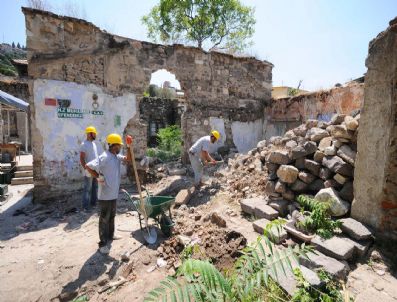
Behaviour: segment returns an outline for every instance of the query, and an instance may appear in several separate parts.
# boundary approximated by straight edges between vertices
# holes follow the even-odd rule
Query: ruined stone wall
[[[26,80],[22,79],[15,80],[13,79],[0,79],[0,90],[1,90],[22,100],[29,103],[29,93],[28,84]],[[18,137],[24,149],[25,145],[25,117],[22,121],[20,117],[25,113],[18,113],[14,111],[10,111],[10,136]],[[3,110],[2,114],[3,124],[3,134],[8,136],[8,119],[6,110]],[[30,137],[28,143],[30,149]]]
[[[155,134],[151,133],[152,122],[157,126],[163,128],[172,125],[176,125],[181,126],[181,110],[178,99],[165,99],[154,97],[143,97],[139,103],[139,111],[141,120],[147,125],[147,129],[146,129],[148,137],[147,146],[157,146],[157,138]]]
[[[328,122],[335,113],[344,114],[350,114],[355,110],[360,109],[362,105],[364,97],[364,84],[357,83],[346,86],[333,88],[329,90],[319,91],[293,97],[274,100],[266,108],[264,128],[264,135],[267,139],[273,136],[278,136],[282,135],[287,131],[310,119],[319,119],[317,120]]]
[[[100,130],[103,134],[115,129],[113,121],[117,121],[117,130],[135,136],[135,150],[139,157],[145,152],[147,136],[147,126],[142,121],[139,113],[131,108],[139,108],[139,101],[150,81],[151,74],[160,69],[165,69],[175,74],[186,96],[186,110],[181,121],[186,151],[198,136],[207,134],[212,126],[225,127],[223,143],[251,149],[261,137],[263,130],[263,105],[271,99],[271,76],[272,64],[252,58],[237,58],[230,55],[212,52],[208,53],[196,48],[178,45],[166,46],[124,38],[108,34],[92,24],[85,21],[36,10],[23,8],[26,22],[30,82],[29,87],[32,100],[32,128],[34,160],[35,197],[40,198],[39,189],[54,188],[54,196],[60,188],[55,184],[60,180],[55,171],[61,171],[64,178],[63,191],[75,189],[77,185],[68,186],[78,182],[78,163],[75,152],[77,138],[88,123],[103,125],[103,119],[110,121]],[[46,98],[71,100],[70,108],[85,109],[91,108],[93,91],[103,94],[98,110],[104,111],[104,115],[100,117],[83,114],[83,118],[59,119],[56,114],[57,106],[44,106]],[[59,158],[54,158],[46,147],[45,137],[51,136],[53,131],[39,121],[42,110],[48,113],[48,123],[55,123],[60,131],[68,136],[67,144],[60,142],[57,148]],[[47,79],[55,82],[57,89],[45,90],[41,89]],[[81,93],[77,95],[70,91],[69,82],[79,85]],[[107,103],[118,98],[123,100],[111,105]],[[108,112],[102,109],[107,106]],[[116,116],[121,116],[122,122]]]
[[[352,217],[353,217],[376,228],[380,234],[397,238],[397,18],[390,22],[390,27],[369,44],[369,53],[366,63],[368,70],[366,75],[365,84],[364,104],[362,109],[358,139],[358,152],[355,173],[354,191],[355,197],[352,208]]]

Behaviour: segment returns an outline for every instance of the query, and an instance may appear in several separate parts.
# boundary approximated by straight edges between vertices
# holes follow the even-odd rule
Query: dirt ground
[[[97,251],[98,233],[98,216],[95,210],[90,213],[79,212],[79,202],[55,203],[51,205],[32,205],[31,200],[31,186],[19,186],[10,188],[14,196],[0,208],[0,293],[1,301],[69,301],[86,293],[90,301],[142,301],[146,293],[157,286],[164,277],[175,272],[177,257],[162,252],[164,247],[171,246],[176,237],[165,242],[160,230],[157,245],[151,246],[145,245],[139,227],[137,216],[130,204],[120,195],[116,220],[117,233],[122,239],[114,241],[109,256],[102,255]],[[213,249],[217,241],[245,238],[248,243],[256,240],[257,234],[253,231],[251,222],[242,217],[238,203],[232,200],[229,192],[222,192],[215,186],[206,188],[196,193],[188,205],[174,211],[178,226],[176,233],[201,238],[203,242],[209,242],[209,229],[218,238],[215,244],[208,243],[209,251],[215,251],[211,257],[222,259],[220,267],[233,263],[233,258],[222,258],[223,249]],[[351,292],[358,294],[365,289],[372,294],[381,293],[384,301],[397,301],[397,281],[386,272],[380,274],[374,271],[361,275],[368,265],[358,267],[349,278],[348,285]],[[210,215],[215,212],[222,216],[227,224],[225,228],[213,223]],[[156,265],[160,257],[168,262],[166,266],[160,268]],[[234,241],[234,251],[238,251],[242,242]],[[124,253],[129,253],[129,259],[121,259]],[[371,301],[364,298],[359,301]]]
[[[159,230],[159,242],[153,246],[146,246],[139,230],[139,225],[136,213],[132,211],[131,205],[120,195],[116,220],[117,233],[122,239],[114,241],[109,256],[102,255],[97,251],[98,233],[98,216],[95,210],[90,213],[80,212],[78,203],[59,203],[47,206],[31,204],[31,186],[19,186],[12,199],[2,207],[0,215],[0,291],[1,301],[68,301],[83,293],[87,293],[91,301],[143,301],[144,295],[158,284],[167,274],[172,273],[167,267],[155,268],[159,256],[157,249],[165,239]],[[244,236],[255,240],[256,236],[252,231],[251,223],[239,216],[231,217],[225,215],[228,226],[238,225]],[[204,204],[205,211],[224,213],[230,210],[230,206],[225,198],[220,195],[211,201],[210,206]],[[127,281],[117,288],[104,290],[111,282],[124,281],[124,277]],[[195,203],[202,204],[207,201],[206,195],[198,193]],[[121,255],[128,251],[130,262],[122,262]]]

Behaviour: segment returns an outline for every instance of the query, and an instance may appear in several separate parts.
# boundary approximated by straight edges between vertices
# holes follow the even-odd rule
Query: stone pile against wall
[[[264,139],[268,139],[273,136],[282,135],[289,130],[310,119],[315,119],[326,122],[329,122],[334,114],[351,114],[361,108],[364,101],[364,83],[358,83],[354,81],[344,86],[337,87],[327,90],[323,90],[307,93],[297,96],[272,100],[270,105],[265,107]]]
[[[247,155],[240,155],[234,159],[229,161],[229,178],[227,182],[238,198],[249,197],[253,193],[266,194],[270,200],[282,199],[293,202],[298,194],[316,194],[320,191],[333,201],[332,211],[334,216],[342,216],[348,213],[353,199],[353,185],[354,169],[357,146],[357,137],[360,114],[354,117],[338,114],[333,116],[329,123],[315,120],[310,120],[296,128],[289,131],[282,137],[273,137],[268,141],[259,142],[257,148],[249,151]]]

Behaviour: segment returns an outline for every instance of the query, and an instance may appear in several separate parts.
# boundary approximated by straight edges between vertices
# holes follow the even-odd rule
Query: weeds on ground
[[[324,284],[318,288],[311,286],[310,283],[306,281],[300,269],[296,268],[294,272],[295,277],[298,284],[297,285],[298,289],[290,301],[297,302],[315,302],[319,301],[324,302],[349,302],[353,300],[339,282],[334,280],[328,273],[322,270],[317,272],[320,279]]]
[[[325,239],[328,239],[332,237],[336,229],[341,228],[341,222],[332,220],[329,209],[330,205],[329,203],[319,202],[314,199],[304,195],[300,195],[297,199],[298,203],[302,206],[302,211],[306,210],[310,212],[309,216],[305,217],[303,221],[297,223],[297,227],[302,229],[310,233],[314,233]]]

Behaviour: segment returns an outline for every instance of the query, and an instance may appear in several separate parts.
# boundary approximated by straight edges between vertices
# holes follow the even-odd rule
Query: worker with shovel
[[[80,149],[80,162],[83,168],[85,169],[83,198],[82,205],[84,210],[88,211],[89,207],[89,203],[92,207],[96,207],[98,184],[96,178],[93,178],[91,174],[86,170],[86,163],[87,163],[99,157],[97,156],[102,153],[103,149],[101,145],[95,141],[97,133],[96,128],[92,126],[90,126],[85,129],[86,136],[86,140],[82,142]]]
[[[112,240],[119,239],[114,236],[116,207],[116,202],[119,194],[120,182],[120,176],[121,162],[131,162],[131,152],[129,152],[132,144],[132,137],[127,135],[126,138],[126,142],[128,150],[127,156],[119,155],[123,144],[121,136],[113,133],[107,136],[108,150],[104,151],[97,159],[90,162],[86,165],[90,174],[98,180],[99,185],[98,196],[100,207],[99,230],[99,235],[100,239],[99,246],[99,251],[104,254],[109,254],[109,244]]]
[[[216,142],[220,139],[220,133],[214,129],[210,134],[210,135],[202,137],[196,141],[194,145],[189,149],[189,157],[194,173],[195,180],[194,181],[196,188],[198,188],[203,185],[202,180],[203,168],[203,164],[205,165],[208,163],[215,165],[217,162],[210,156],[209,152],[210,144],[214,144]]]

